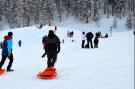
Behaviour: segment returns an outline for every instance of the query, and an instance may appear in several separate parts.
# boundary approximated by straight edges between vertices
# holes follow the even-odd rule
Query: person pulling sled
[[[42,42],[44,46],[43,47],[45,51],[45,53],[41,56],[44,57],[47,53],[47,68],[45,70],[38,74],[38,76],[39,78],[47,80],[48,79],[52,79],[56,78],[57,75],[56,68],[54,68],[54,66],[57,60],[57,55],[60,51],[60,41],[58,37],[58,36],[55,35],[53,31],[54,30],[50,30],[48,36],[43,37],[43,38]]]

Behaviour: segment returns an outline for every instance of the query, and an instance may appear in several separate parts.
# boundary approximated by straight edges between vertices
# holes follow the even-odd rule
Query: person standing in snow
[[[0,69],[1,69],[7,57],[9,59],[9,63],[7,67],[7,72],[13,71],[11,68],[13,62],[13,58],[12,47],[13,44],[12,39],[13,33],[12,32],[8,32],[8,36],[4,36],[4,40],[2,44],[2,59],[0,63]]]
[[[94,48],[98,48],[99,40],[98,38],[100,37],[100,33],[98,31],[95,35],[94,42]]]
[[[110,29],[110,37],[112,37],[112,31],[113,31],[111,26]]]
[[[92,32],[88,32],[86,35],[87,41],[87,48],[89,48],[89,42],[91,46],[92,49],[93,47],[92,39],[94,36]]]
[[[21,47],[22,41],[20,39],[18,42],[19,47]]]
[[[82,48],[84,48],[85,40],[85,32],[82,32]]]
[[[55,64],[57,60],[57,55],[60,51],[60,41],[58,37],[58,36],[55,35],[53,31],[54,30],[50,30],[47,37],[46,36],[43,42],[44,44],[45,42],[45,51],[47,55],[48,60],[47,61],[47,68],[54,67]]]

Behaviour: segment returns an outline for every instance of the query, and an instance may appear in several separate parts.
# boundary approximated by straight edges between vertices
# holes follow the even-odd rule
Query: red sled
[[[5,73],[5,69],[0,69],[0,75],[4,74]]]
[[[58,76],[57,75],[56,68],[50,67],[52,68],[47,68],[42,72],[38,74],[38,77],[45,80],[54,79]]]

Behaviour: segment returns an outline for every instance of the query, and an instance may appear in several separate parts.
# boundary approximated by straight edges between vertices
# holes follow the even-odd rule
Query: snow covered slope
[[[41,56],[44,52],[42,48],[42,37],[47,34],[50,29],[54,29],[53,25],[52,27],[46,26],[41,29],[37,29],[34,25],[33,27],[29,27],[10,30],[14,32],[13,41],[14,41],[13,48],[14,59],[13,66],[14,72],[9,72],[2,76],[0,76],[0,89],[134,89],[134,37],[132,31],[115,33],[110,37],[106,39],[100,39],[99,48],[95,49],[82,49],[81,46],[81,31],[80,31],[76,29],[70,29],[74,31],[75,33],[73,38],[71,39],[66,37],[67,32],[69,28],[63,27],[58,27],[58,31],[56,33],[60,38],[61,40],[64,39],[65,43],[61,45],[61,51],[58,55],[58,59],[57,60],[56,65],[55,65],[58,71],[58,79],[52,80],[42,80],[38,78],[37,77],[38,72],[42,71],[47,65],[46,61],[47,59],[46,57],[42,59]],[[3,40],[3,36],[6,35],[9,30],[5,31],[0,32],[0,40]],[[22,48],[18,47],[18,43],[17,45],[18,40],[22,40]],[[5,69],[8,63],[8,59],[7,59],[3,67]],[[76,40],[74,41],[76,42],[71,42],[72,39]],[[1,49],[0,52],[1,54]],[[1,60],[1,55],[0,58]]]

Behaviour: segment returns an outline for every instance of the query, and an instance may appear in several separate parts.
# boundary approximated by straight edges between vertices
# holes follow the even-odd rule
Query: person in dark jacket
[[[58,37],[58,36],[55,35],[53,31],[54,30],[50,30],[48,36],[44,38],[44,39],[43,43],[45,43],[45,51],[47,55],[48,60],[47,61],[47,66],[48,68],[53,67],[54,67],[55,64],[57,60],[57,55],[60,51],[60,41]]]
[[[8,72],[13,71],[11,68],[13,61],[12,47],[13,44],[12,39],[13,33],[12,32],[8,32],[8,36],[4,36],[4,40],[2,44],[2,59],[0,63],[0,69],[1,69],[7,57],[9,59],[9,63],[7,67],[7,70]]]
[[[92,49],[93,47],[92,39],[94,36],[92,32],[89,32],[86,34],[87,42],[86,46],[88,46],[85,48],[89,48],[89,42]]]
[[[98,38],[100,37],[100,33],[98,31],[95,35],[94,42],[94,48],[98,48],[99,40]]]
[[[108,38],[108,34],[106,33],[104,37],[104,38]]]
[[[21,47],[22,41],[20,39],[18,42],[19,47]]]

